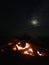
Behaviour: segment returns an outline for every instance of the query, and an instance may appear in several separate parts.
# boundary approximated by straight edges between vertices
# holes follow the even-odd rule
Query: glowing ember
[[[12,43],[8,43],[9,46],[13,44]]]
[[[21,44],[19,41],[18,44]]]
[[[4,52],[4,49],[1,49],[1,52]]]
[[[14,50],[12,51],[16,51],[17,49],[15,45],[12,49]]]
[[[37,53],[39,56],[45,56],[45,53],[40,53],[38,50]]]

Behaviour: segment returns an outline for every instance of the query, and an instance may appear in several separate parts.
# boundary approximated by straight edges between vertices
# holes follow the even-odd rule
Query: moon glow
[[[36,20],[32,20],[31,23],[33,26],[38,26],[39,24],[40,23]]]

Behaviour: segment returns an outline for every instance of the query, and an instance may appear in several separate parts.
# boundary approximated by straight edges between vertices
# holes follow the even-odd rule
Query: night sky
[[[0,19],[1,17],[0,22],[0,35],[13,35],[20,36],[26,34],[36,37],[41,36],[49,36],[49,0],[34,0],[32,1],[26,1],[20,2],[22,1],[15,2],[3,3],[1,4],[0,13]]]

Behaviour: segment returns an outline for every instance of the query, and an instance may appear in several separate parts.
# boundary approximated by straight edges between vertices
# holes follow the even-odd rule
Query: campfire
[[[33,45],[33,47],[32,47],[31,43],[28,42],[25,42],[24,43],[20,41],[20,42],[18,42],[15,45],[12,42],[8,43],[8,46],[10,46],[11,47],[12,46],[12,49],[14,52],[17,52],[17,51],[20,52],[21,54],[24,54],[24,55],[29,55],[29,56],[45,56],[46,54],[46,53],[41,51],[40,48],[37,47],[37,48]],[[4,52],[4,49],[1,49],[0,51],[2,52]],[[12,44],[13,44],[13,45]],[[37,48],[38,48],[38,49]]]
[[[23,47],[21,42],[18,42],[18,44],[16,44],[16,46],[18,50],[18,52],[19,50],[21,54],[22,53],[26,55],[35,56],[34,50],[31,45],[31,44],[26,42],[24,47]],[[45,56],[45,53],[43,53],[38,50],[36,52],[38,56]]]
[[[21,53],[29,55],[34,56],[33,50],[30,44],[28,43],[25,44],[25,47],[22,47],[20,42],[17,44],[16,45],[17,48]]]

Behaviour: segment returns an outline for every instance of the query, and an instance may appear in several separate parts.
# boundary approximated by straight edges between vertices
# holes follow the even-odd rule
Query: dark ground
[[[28,65],[26,64],[31,65],[49,65],[49,57],[35,57],[23,56],[11,56],[13,55],[8,56],[10,55],[6,56],[5,55],[1,57],[0,58],[1,62],[0,60],[1,65],[3,64],[8,65],[6,64],[13,65],[11,64],[16,65]]]

